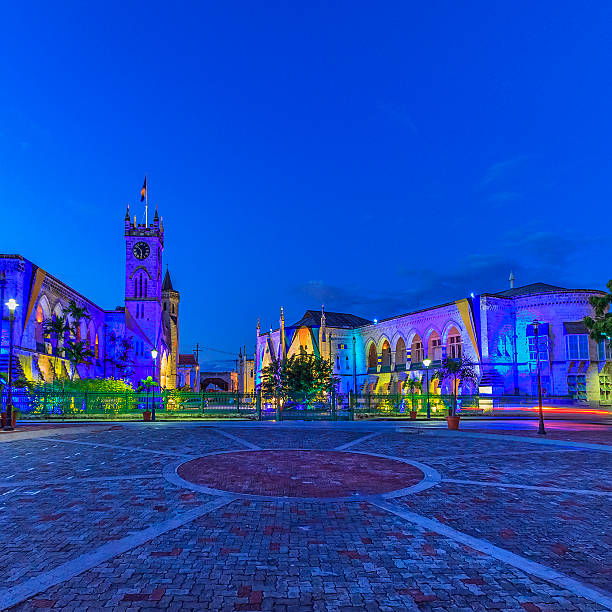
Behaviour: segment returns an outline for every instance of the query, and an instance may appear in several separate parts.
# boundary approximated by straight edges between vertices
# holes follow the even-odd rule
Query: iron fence
[[[19,419],[41,420],[56,419],[77,419],[142,420],[144,412],[154,409],[158,419],[245,419],[268,420],[343,420],[397,418],[410,418],[413,411],[418,419],[426,416],[428,401],[431,418],[445,418],[454,402],[453,395],[433,395],[369,394],[332,394],[309,403],[287,400],[281,402],[272,397],[265,397],[260,393],[206,392],[195,393],[176,390],[165,390],[147,393],[127,392],[92,392],[51,389],[38,390],[14,389],[12,397]],[[537,398],[525,396],[460,395],[457,399],[457,412],[465,416],[491,415],[497,416],[537,410]],[[576,401],[569,397],[546,397],[545,407],[576,407]],[[0,406],[5,410],[7,391],[6,387],[0,391]]]

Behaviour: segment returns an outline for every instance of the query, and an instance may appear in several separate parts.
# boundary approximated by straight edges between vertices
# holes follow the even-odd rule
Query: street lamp
[[[13,344],[14,318],[15,310],[18,305],[16,301],[11,298],[6,304],[9,310],[10,316],[9,353],[8,384],[8,390],[6,406],[6,419],[4,429],[6,431],[13,431],[12,418],[13,411],[12,394],[12,378]]]
[[[151,355],[153,359],[153,383],[155,383],[156,361],[158,354],[158,352],[154,347],[151,351]],[[152,385],[153,390],[152,411],[152,421],[156,421],[155,402],[155,384]]]
[[[426,357],[422,362],[426,369],[426,379],[427,401],[427,419],[431,418],[430,404],[429,391],[429,367],[431,364],[432,360]]]
[[[538,435],[546,435],[544,424],[542,400],[541,378],[540,363],[539,338],[539,328],[540,322],[536,320],[532,322],[534,333],[534,340],[536,355],[537,381],[538,389],[539,420]]]

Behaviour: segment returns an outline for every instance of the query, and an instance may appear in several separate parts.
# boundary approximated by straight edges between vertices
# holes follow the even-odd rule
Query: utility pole
[[[200,381],[199,380],[199,354],[200,350],[199,347],[199,343],[196,343],[196,348],[193,350],[196,362],[196,378],[194,386],[194,390],[195,392],[199,392]]]

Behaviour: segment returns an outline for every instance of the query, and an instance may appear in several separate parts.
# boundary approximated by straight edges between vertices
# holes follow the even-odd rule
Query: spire
[[[166,271],[162,286],[162,291],[174,291],[172,284],[168,268]]]
[[[513,289],[514,287],[515,276],[514,275],[512,271],[511,270],[509,278],[510,288]]]
[[[162,233],[163,231],[163,215],[161,218],[160,225],[160,229]]]
[[[322,305],[321,310],[321,327],[325,327],[326,325],[326,320],[325,316],[324,305]]]
[[[160,221],[159,220],[159,218],[157,209],[157,205],[156,204],[154,218],[154,222]]]
[[[284,314],[283,309],[281,306],[280,323],[281,345],[281,356],[280,354],[281,359],[284,359],[286,354],[286,344],[285,331]]]
[[[137,219],[135,214],[134,217],[134,229],[137,229]]]
[[[127,203],[127,208],[125,216],[125,221],[129,222],[130,218],[130,212],[129,203]]]
[[[260,334],[260,319],[258,315],[257,322],[257,336],[261,335]]]

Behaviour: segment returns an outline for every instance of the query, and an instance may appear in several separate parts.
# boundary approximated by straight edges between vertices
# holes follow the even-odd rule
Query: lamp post
[[[14,324],[14,318],[15,310],[18,305],[15,300],[11,298],[6,304],[9,310],[10,316],[9,353],[8,380],[8,389],[6,407],[6,419],[4,429],[6,431],[13,431],[12,418],[13,411],[12,394],[12,374],[13,346]]]
[[[429,391],[429,367],[431,364],[431,359],[427,358],[422,362],[426,369],[426,380],[427,402],[427,419],[431,418],[430,404]]]
[[[537,380],[538,392],[539,420],[538,435],[546,435],[544,424],[542,400],[541,378],[540,363],[539,338],[539,328],[540,322],[536,320],[533,323],[536,357]]]
[[[158,354],[157,350],[155,348],[151,350],[151,355],[153,359],[153,383],[155,383],[156,363],[156,361]],[[155,402],[155,384],[153,384],[152,387],[153,391],[152,412],[152,421],[156,421]]]

